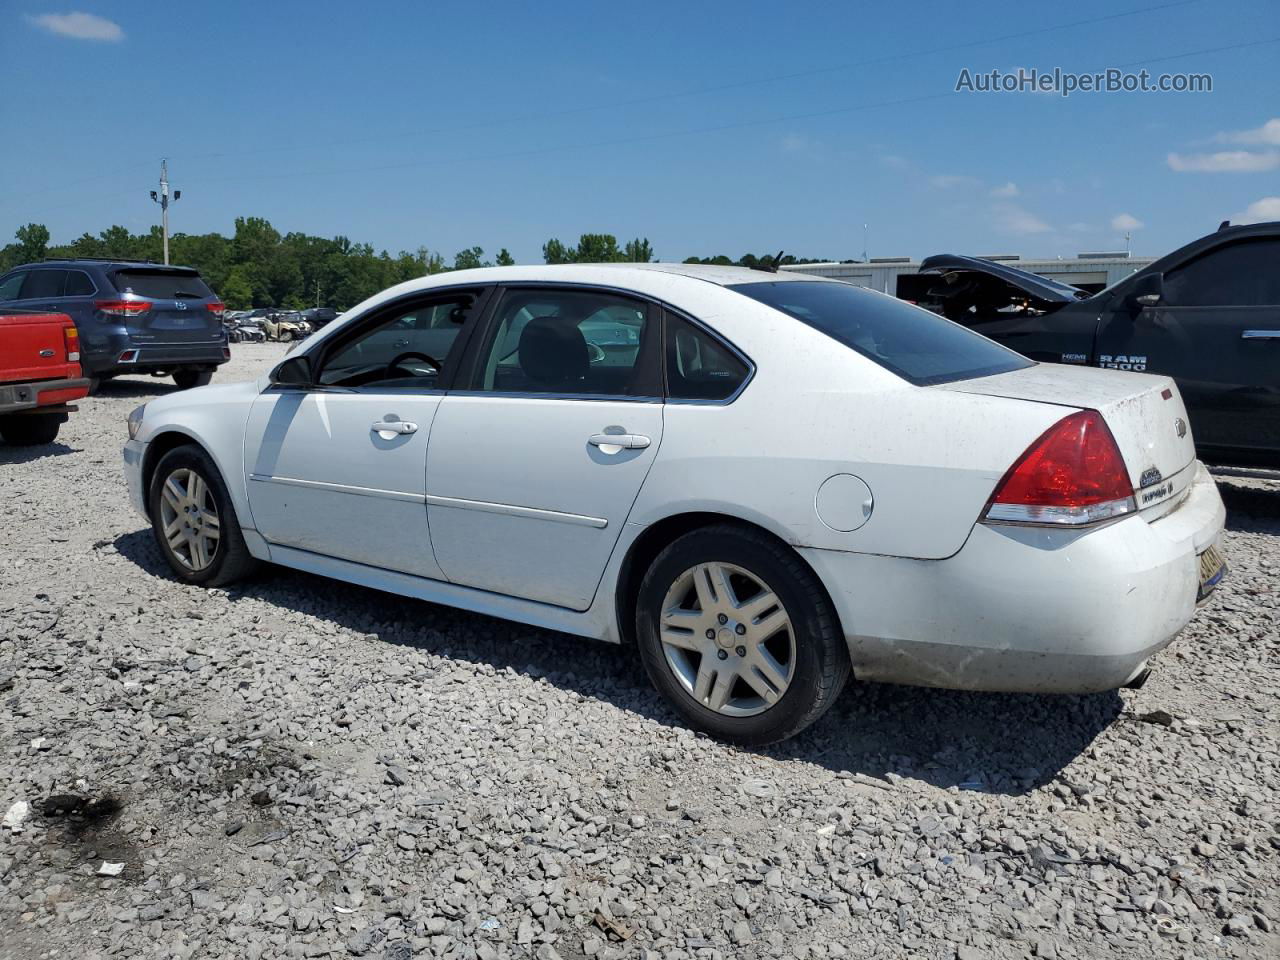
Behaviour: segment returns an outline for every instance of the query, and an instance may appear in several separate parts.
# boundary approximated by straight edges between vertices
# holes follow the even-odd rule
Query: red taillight
[[[1116,517],[1137,510],[1132,487],[1120,450],[1105,422],[1097,411],[1087,410],[1063,418],[1051,427],[1015,462],[997,487],[983,519],[1002,522],[1057,525],[1082,525]]]
[[[64,338],[64,344],[66,355],[66,362],[71,363],[78,362],[80,358],[78,330],[73,325],[69,325],[63,328]]]
[[[95,300],[95,307],[101,312],[110,316],[125,317],[138,317],[149,311],[152,305],[149,301],[123,300]]]
[[[222,316],[225,311],[225,304],[219,301],[214,301],[205,305],[208,312],[217,316]]]

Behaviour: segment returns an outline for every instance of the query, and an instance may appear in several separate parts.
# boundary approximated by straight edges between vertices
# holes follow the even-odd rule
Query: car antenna
[[[764,272],[777,273],[781,263],[784,251],[780,250],[771,263],[766,262],[762,262],[751,266],[750,269]]]
[[[1227,228],[1231,225],[1229,220],[1223,220],[1218,227],[1218,231],[1221,231]]]

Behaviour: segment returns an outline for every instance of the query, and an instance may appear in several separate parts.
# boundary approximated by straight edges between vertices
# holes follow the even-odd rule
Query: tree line
[[[365,243],[355,243],[345,236],[326,238],[295,232],[282,234],[263,217],[237,217],[233,235],[176,233],[170,236],[170,262],[195,267],[230,308],[279,307],[296,309],[320,304],[345,309],[390,286],[417,277],[455,270],[516,263],[506,247],[488,260],[482,247],[474,246],[457,252],[449,263],[441,253],[423,246],[394,255]],[[117,224],[95,235],[86,232],[70,244],[50,244],[50,233],[44,225],[31,223],[16,230],[16,241],[0,248],[0,274],[17,265],[49,258],[104,258],[162,261],[162,236],[158,227],[136,234]],[[614,234],[586,233],[572,246],[552,237],[542,247],[543,261],[550,263],[649,262],[656,258],[648,238],[635,238],[620,245]],[[686,258],[686,263],[756,266],[772,263],[774,256],[747,254],[735,260],[725,256]],[[782,265],[816,261],[785,256]]]

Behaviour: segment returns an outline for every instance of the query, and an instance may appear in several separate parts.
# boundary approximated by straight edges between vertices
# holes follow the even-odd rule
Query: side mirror
[[[1163,282],[1163,273],[1154,272],[1139,277],[1135,283],[1130,293],[1130,299],[1139,309],[1158,305],[1162,300],[1164,295]]]
[[[311,386],[313,382],[311,363],[309,357],[302,355],[290,357],[279,364],[271,371],[269,378],[272,385],[303,387]]]

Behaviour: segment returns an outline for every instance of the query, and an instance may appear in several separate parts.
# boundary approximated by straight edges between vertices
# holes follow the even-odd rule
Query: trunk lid
[[[1039,365],[989,377],[951,383],[932,388],[1056,405],[1071,409],[1094,409],[1102,415],[1117,442],[1131,480],[1139,510],[1150,519],[1173,508],[1189,486],[1194,472],[1195,448],[1184,403],[1175,383],[1168,377],[1054,364]]]
[[[46,313],[0,313],[0,383],[11,383],[79,377],[79,369],[76,363],[68,360],[64,329],[73,325],[71,320],[66,314]]]

